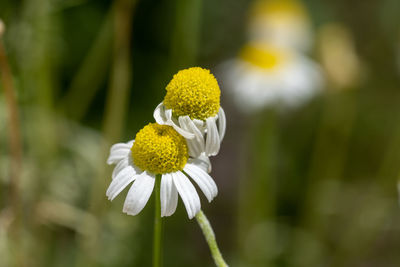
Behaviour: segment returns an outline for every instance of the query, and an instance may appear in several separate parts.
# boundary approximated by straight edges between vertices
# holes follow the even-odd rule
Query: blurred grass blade
[[[92,182],[89,208],[90,214],[100,218],[104,208],[106,199],[104,196],[107,181],[106,176],[108,168],[106,166],[106,159],[110,145],[119,140],[123,131],[131,83],[132,72],[131,59],[131,44],[132,22],[133,14],[136,0],[117,0],[113,6],[113,52],[110,82],[106,102],[103,129],[103,134],[105,139],[105,143],[103,143],[100,151],[101,155],[98,170],[98,174]],[[99,255],[101,244],[98,239],[99,239],[101,229],[91,229],[84,237],[83,235],[81,254],[78,260],[78,266],[87,266],[92,264]]]
[[[171,59],[173,66],[173,73],[177,70],[193,66],[196,62],[198,54],[198,47],[200,39],[201,22],[202,0],[175,0],[175,17],[176,19],[172,38],[171,55]]]
[[[348,153],[350,142],[358,112],[358,90],[349,90],[347,91],[335,91],[325,95],[323,111],[321,120],[315,140],[313,154],[311,160],[308,181],[309,186],[307,190],[304,203],[302,209],[302,222],[317,231],[322,231],[321,226],[326,224],[321,221],[322,217],[317,215],[316,204],[319,203],[318,198],[322,195],[319,191],[321,183],[328,180],[334,180],[339,181],[343,179],[344,169],[346,163],[348,159]]]
[[[238,242],[242,260],[246,266],[252,264],[258,264],[265,265],[271,263],[254,256],[252,249],[248,249],[246,240],[250,239],[250,233],[253,228],[265,222],[275,222],[277,190],[276,185],[276,166],[275,162],[276,156],[276,148],[278,135],[277,114],[276,110],[268,110],[264,113],[251,121],[252,125],[248,127],[249,131],[247,140],[244,140],[249,148],[247,149],[248,153],[245,171],[241,180],[239,187],[238,236]],[[259,238],[266,250],[272,251],[271,247],[275,244],[274,235],[268,237],[263,236]]]
[[[81,120],[86,113],[96,93],[106,81],[107,76],[106,74],[109,69],[109,64],[111,57],[112,40],[113,36],[112,23],[112,12],[109,12],[106,17],[102,26],[94,43],[72,81],[70,86],[67,91],[67,93],[60,106],[65,109],[69,116],[78,121]]]

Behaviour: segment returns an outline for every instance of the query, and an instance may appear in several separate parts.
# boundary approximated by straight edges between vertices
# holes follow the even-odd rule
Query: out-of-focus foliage
[[[112,206],[104,196],[112,171],[104,165],[111,142],[131,140],[139,129],[152,120],[152,111],[161,102],[168,82],[179,69],[199,65],[212,70],[222,61],[236,56],[246,39],[245,32],[251,1],[177,0],[173,1],[133,0],[0,0],[0,17],[6,25],[3,41],[11,67],[19,107],[23,152],[19,189],[19,215],[12,212],[13,203],[9,196],[10,186],[9,115],[4,94],[0,93],[0,266],[151,266],[153,199],[138,217],[127,216],[120,211],[124,195],[118,197]],[[398,266],[400,262],[400,211],[397,188],[400,171],[400,71],[398,61],[400,53],[400,7],[397,0],[373,1],[329,1],[307,0],[305,4],[310,14],[317,45],[308,55],[322,65],[327,78],[325,91],[302,107],[286,112],[269,109],[252,116],[240,115],[224,94],[224,84],[220,82],[222,90],[222,102],[228,117],[228,130],[219,155],[213,160],[213,175],[219,188],[219,196],[209,205],[202,199],[204,209],[213,225],[223,254],[232,266]],[[181,202],[175,215],[165,220],[164,266],[214,266],[198,225],[188,220]],[[350,82],[338,74],[342,68],[356,73]],[[128,89],[120,103],[111,104],[122,88]],[[344,61],[332,61],[329,52],[339,51]],[[332,31],[325,32],[329,25],[340,25]]]

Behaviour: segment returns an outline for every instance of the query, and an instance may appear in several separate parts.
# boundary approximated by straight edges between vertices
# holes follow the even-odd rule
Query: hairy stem
[[[211,252],[213,258],[217,267],[224,267],[228,266],[224,259],[223,258],[216,241],[215,235],[210,223],[204,213],[200,210],[196,215],[196,219],[204,235]]]

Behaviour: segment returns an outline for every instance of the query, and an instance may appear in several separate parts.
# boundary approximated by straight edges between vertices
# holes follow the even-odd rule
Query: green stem
[[[162,251],[162,245],[163,225],[163,221],[161,215],[160,189],[161,179],[161,175],[156,175],[155,184],[155,214],[154,229],[153,250],[153,267],[161,267]]]
[[[217,267],[226,267],[228,266],[226,262],[224,260],[218,247],[216,240],[215,235],[211,226],[211,225],[202,210],[200,210],[196,215],[196,219],[204,235],[209,247],[213,258]]]

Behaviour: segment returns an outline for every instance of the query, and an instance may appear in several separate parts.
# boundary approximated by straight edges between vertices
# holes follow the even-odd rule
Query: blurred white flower
[[[232,97],[234,102],[241,111],[246,112],[254,112],[271,105],[279,104],[283,107],[295,107],[300,105],[314,96],[322,87],[323,79],[318,65],[309,59],[298,53],[286,48],[262,43],[249,43],[243,47],[238,58],[228,61],[221,66],[221,75],[227,91]]]
[[[134,182],[127,195],[123,209],[123,211],[129,215],[136,215],[144,208],[153,190],[157,173],[161,176],[161,189],[160,193],[161,207],[161,216],[170,216],[175,212],[178,201],[178,192],[181,197],[191,220],[200,210],[201,206],[199,197],[195,188],[188,178],[190,178],[196,182],[207,198],[210,203],[217,194],[218,190],[216,184],[207,172],[209,169],[209,162],[207,157],[192,158],[188,149],[186,141],[183,137],[170,126],[150,123],[137,133],[136,139],[126,143],[119,143],[112,146],[107,164],[117,164],[112,174],[112,181],[106,193],[107,197],[112,200],[131,183]]]
[[[300,1],[294,0],[259,0],[254,3],[250,12],[249,21],[248,34],[251,41],[274,43],[276,45],[288,47],[300,51],[307,51],[311,48],[313,40],[312,28],[308,14],[305,8]]]

